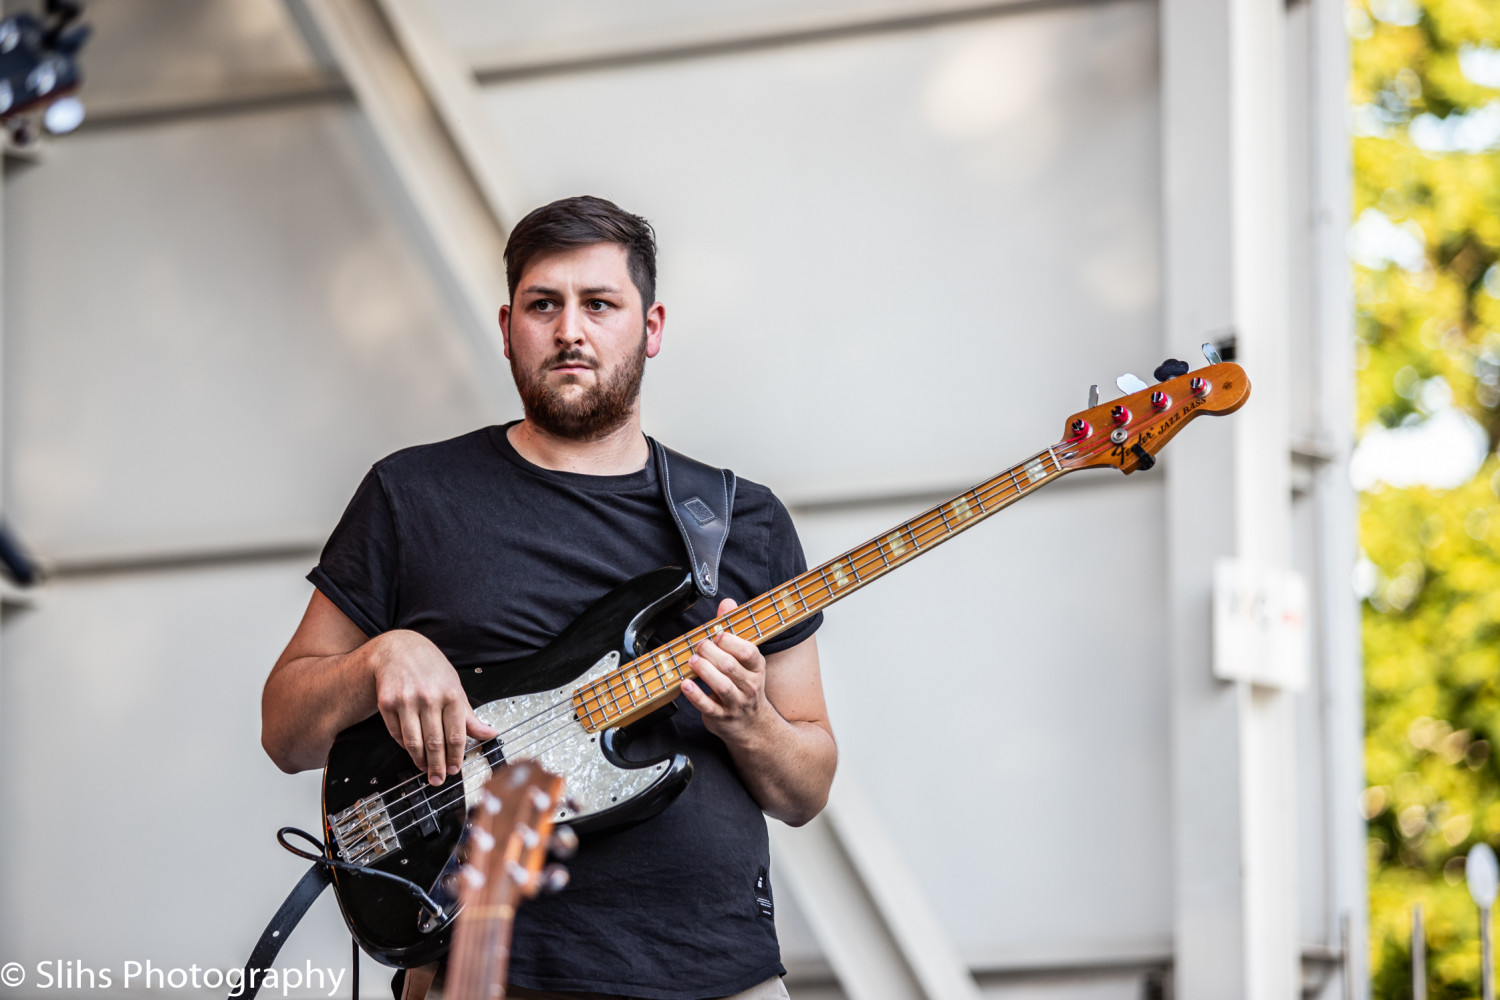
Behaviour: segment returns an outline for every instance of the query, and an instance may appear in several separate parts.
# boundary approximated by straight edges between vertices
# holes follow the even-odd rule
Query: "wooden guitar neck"
[[[576,716],[590,732],[625,725],[657,709],[676,697],[683,681],[694,674],[687,665],[698,642],[727,630],[759,645],[1062,476],[1082,468],[1112,467],[1126,473],[1154,465],[1154,454],[1196,415],[1234,412],[1247,398],[1250,384],[1237,364],[1219,363],[1070,417],[1064,439],[955,497],[916,516],[634,660],[613,673],[578,688],[572,700]]]

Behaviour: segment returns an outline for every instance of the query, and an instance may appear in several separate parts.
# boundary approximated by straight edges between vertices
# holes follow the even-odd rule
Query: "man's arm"
[[[290,773],[322,766],[337,733],[379,711],[392,737],[404,747],[434,785],[460,770],[467,736],[486,740],[496,733],[475,718],[454,668],[432,642],[413,630],[395,630],[367,640],[363,632],[320,592],[315,590],[301,623],[267,679],[262,696],[262,746],[279,768]]]
[[[756,645],[725,631],[712,640],[700,642],[689,665],[699,679],[684,681],[683,693],[702,714],[706,728],[724,740],[751,795],[767,814],[792,826],[802,825],[818,814],[826,804],[837,761],[837,750],[828,719],[821,683],[815,635],[786,650],[763,656]],[[736,603],[726,598],[718,608],[720,616],[732,609]]]

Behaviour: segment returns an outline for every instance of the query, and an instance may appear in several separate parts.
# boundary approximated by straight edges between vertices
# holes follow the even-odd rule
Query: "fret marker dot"
[[[893,557],[898,557],[906,550],[907,546],[905,541],[898,530],[887,537],[886,542],[887,546]]]

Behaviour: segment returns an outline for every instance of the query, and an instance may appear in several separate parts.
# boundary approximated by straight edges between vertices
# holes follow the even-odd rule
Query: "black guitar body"
[[[654,629],[684,612],[699,598],[689,573],[671,566],[629,580],[596,602],[544,648],[530,656],[495,666],[459,669],[460,678],[478,717],[501,732],[495,739],[470,745],[463,772],[431,787],[402,747],[392,739],[378,713],[338,734],[323,772],[324,835],[332,857],[398,875],[420,885],[449,912],[442,919],[432,920],[410,891],[387,879],[334,869],[333,887],[351,934],[368,955],[385,964],[404,969],[433,962],[447,953],[456,894],[450,880],[470,801],[495,767],[509,759],[534,758],[567,780],[566,793],[574,802],[555,817],[583,834],[637,823],[660,812],[688,785],[692,762],[680,753],[645,761],[628,761],[619,753],[616,730],[588,734],[566,708],[574,688],[653,648]],[[546,730],[536,721],[545,710]]]

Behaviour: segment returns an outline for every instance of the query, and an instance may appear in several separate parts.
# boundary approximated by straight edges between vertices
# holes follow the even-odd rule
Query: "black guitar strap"
[[[648,437],[665,502],[682,535],[696,587],[701,596],[712,598],[718,594],[720,558],[728,536],[737,478],[731,471],[712,467],[685,456]]]
[[[697,591],[704,597],[714,598],[718,592],[720,559],[728,536],[737,477],[730,471],[706,465],[672,450],[648,437],[664,500],[682,536]],[[244,993],[236,1000],[255,1000],[264,971],[274,960],[291,931],[331,880],[329,864],[319,861],[306,872],[266,926],[245,967]]]
[[[298,924],[309,908],[331,881],[331,871],[326,865],[319,863],[310,867],[272,917],[252,951],[243,971],[243,993],[230,992],[230,996],[239,1000],[253,1000],[260,989],[263,974],[273,961],[293,928]],[[354,991],[354,1000],[358,1000],[357,986]],[[357,963],[354,972],[357,984]]]

